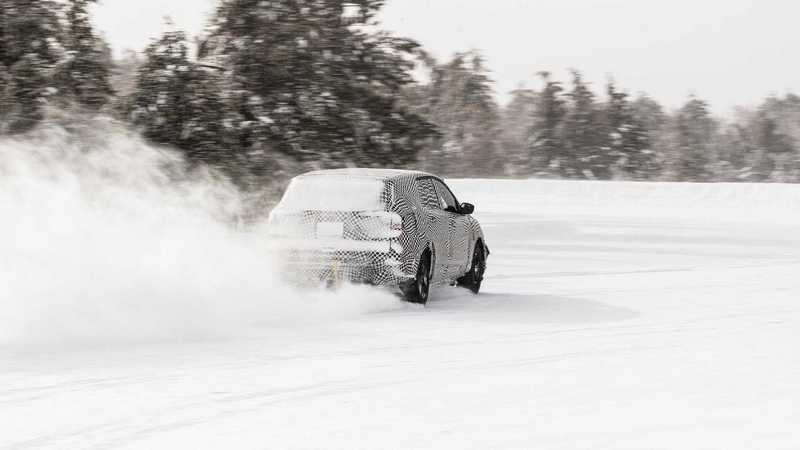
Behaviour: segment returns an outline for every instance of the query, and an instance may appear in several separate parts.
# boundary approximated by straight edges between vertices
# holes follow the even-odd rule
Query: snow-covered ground
[[[402,304],[380,292],[361,289],[319,295],[315,301],[293,309],[286,305],[302,297],[280,290],[270,291],[256,276],[237,282],[246,294],[224,295],[232,286],[213,292],[221,298],[214,312],[245,299],[271,305],[261,309],[247,333],[154,334],[140,343],[124,343],[101,327],[96,341],[84,336],[74,343],[59,333],[42,342],[20,337],[0,346],[0,448],[330,448],[755,449],[798,449],[800,440],[800,187],[776,185],[715,185],[463,180],[451,182],[460,200],[474,202],[492,251],[484,292],[478,297],[454,288],[440,290],[426,309]],[[147,295],[153,290],[140,284],[167,282],[157,269],[136,279],[138,292]],[[161,310],[151,299],[142,302],[154,312],[133,322],[158,321]],[[61,293],[44,283],[38,288],[56,303]],[[91,330],[105,316],[80,317]],[[200,326],[216,323],[213,318],[189,315]],[[197,279],[204,291],[219,286]],[[58,317],[51,317],[43,324],[58,325]],[[226,242],[220,238],[212,243],[215,249]]]

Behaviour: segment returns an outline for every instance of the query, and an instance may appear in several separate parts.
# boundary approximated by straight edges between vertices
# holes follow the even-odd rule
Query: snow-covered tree
[[[675,115],[672,132],[672,150],[669,163],[672,177],[679,181],[708,181],[710,174],[709,165],[712,161],[712,146],[718,126],[716,121],[711,116],[707,102],[693,96],[688,101]]]
[[[798,145],[800,136],[798,122],[800,118],[800,98],[793,96],[787,96],[786,100],[774,97],[766,100],[759,109],[754,119],[755,142],[765,166],[762,170],[763,174],[769,172],[767,178],[771,181],[799,181],[795,179],[798,168]]]
[[[299,0],[228,0],[217,6],[207,38],[201,45],[200,58],[223,61],[231,87],[229,94],[236,117],[234,127],[238,132],[238,141],[252,152],[281,153],[311,165],[330,166],[349,164],[372,166],[412,164],[416,159],[419,149],[430,143],[434,128],[419,117],[400,107],[398,100],[402,88],[412,83],[413,56],[420,46],[415,42],[374,30],[375,18],[384,2],[377,0],[342,1],[338,0],[309,1]]]
[[[528,175],[529,148],[533,138],[532,133],[532,125],[536,111],[537,93],[533,90],[520,87],[511,93],[511,100],[501,113],[501,126],[500,143],[502,150],[502,157],[507,166],[507,170],[511,175],[520,176]]]
[[[125,119],[130,111],[133,109],[134,95],[136,91],[139,71],[144,62],[141,55],[135,51],[128,49],[122,53],[122,56],[112,61],[112,66],[109,78],[109,82],[114,93],[110,106],[111,112],[116,116]]]
[[[145,52],[145,60],[139,70],[137,85],[133,98],[132,121],[142,128],[144,135],[153,142],[182,148],[191,161],[201,161],[214,165],[235,158],[235,150],[228,147],[226,124],[226,108],[214,77],[189,59],[187,42],[184,33],[171,30],[148,46]]]
[[[609,157],[610,166],[615,175],[621,177],[641,180],[653,177],[656,173],[657,167],[655,153],[651,147],[649,131],[644,125],[644,121],[637,116],[626,92],[618,90],[614,82],[608,82],[607,91],[608,98],[604,106],[606,147],[604,151]]]
[[[439,149],[427,157],[429,164],[433,164],[432,170],[466,176],[492,175],[502,173],[504,168],[504,161],[498,156],[499,112],[495,99],[491,80],[482,57],[476,50],[457,54],[448,62],[435,65],[432,71],[430,84],[425,87],[423,100],[426,104],[427,119],[436,125],[441,135]]]
[[[11,86],[11,77],[6,67],[0,62],[0,135],[7,133],[8,122],[7,124],[8,116],[13,106]]]
[[[571,178],[609,178],[609,159],[601,142],[602,136],[600,122],[594,95],[589,84],[584,81],[582,75],[579,71],[573,70],[572,90],[567,93],[568,103],[567,112],[563,122],[563,151],[559,158],[559,165],[562,175]]]
[[[537,97],[532,132],[532,138],[530,143],[529,170],[533,173],[541,173],[549,175],[557,175],[561,173],[561,166],[565,158],[562,134],[562,122],[566,113],[565,101],[562,97],[563,88],[560,82],[552,80],[549,72],[540,72],[539,76],[543,79],[544,86]]]
[[[109,81],[111,65],[111,51],[104,41],[95,34],[90,19],[88,10],[89,4],[97,0],[69,0],[65,16],[65,27],[64,46],[66,50],[64,60],[59,65],[56,76],[56,81],[61,89],[61,99],[68,101],[74,101],[80,105],[93,110],[98,110],[108,103],[113,93]]]
[[[0,113],[0,123],[4,123],[0,128],[12,133],[25,131],[36,125],[43,118],[42,108],[49,97],[58,92],[57,87],[52,81],[52,71],[64,53],[61,45],[60,8],[59,3],[49,0],[3,0],[0,4],[0,72],[5,73],[4,96],[6,100]]]

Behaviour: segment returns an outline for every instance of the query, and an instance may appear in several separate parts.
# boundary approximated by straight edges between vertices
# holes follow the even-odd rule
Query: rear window
[[[386,189],[385,182],[379,179],[367,177],[339,176],[330,175],[315,175],[296,178],[289,185],[280,205],[283,209],[291,211],[368,211],[385,210],[387,202],[384,198]]]
[[[428,209],[435,210],[442,209],[435,189],[432,180],[428,178],[417,180],[417,187],[419,192],[421,204]]]

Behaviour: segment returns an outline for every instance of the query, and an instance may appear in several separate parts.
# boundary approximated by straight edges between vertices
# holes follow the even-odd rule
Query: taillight
[[[304,223],[301,215],[286,212],[277,208],[271,211],[268,218],[267,227],[267,234],[274,237],[301,237],[309,233],[308,225]]]
[[[403,225],[401,216],[393,212],[381,211],[374,212],[362,213],[360,215],[363,219],[361,227],[367,237],[374,239],[391,239],[399,237],[403,231]]]

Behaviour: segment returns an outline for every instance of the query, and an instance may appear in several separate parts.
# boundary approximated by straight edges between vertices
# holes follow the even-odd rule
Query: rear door
[[[427,223],[427,232],[433,244],[435,253],[434,264],[435,262],[433,281],[438,284],[448,280],[448,261],[452,252],[450,238],[449,240],[451,220],[449,213],[445,212],[441,205],[440,199],[434,186],[432,178],[421,178],[416,181],[416,184],[423,210],[421,213]]]
[[[455,196],[449,188],[440,179],[433,179],[433,183],[436,189],[442,209],[444,210],[449,222],[449,231],[448,236],[450,253],[448,260],[448,279],[454,280],[462,276],[468,270],[471,260],[469,253],[470,239],[468,232],[468,218],[460,213],[460,206]]]

